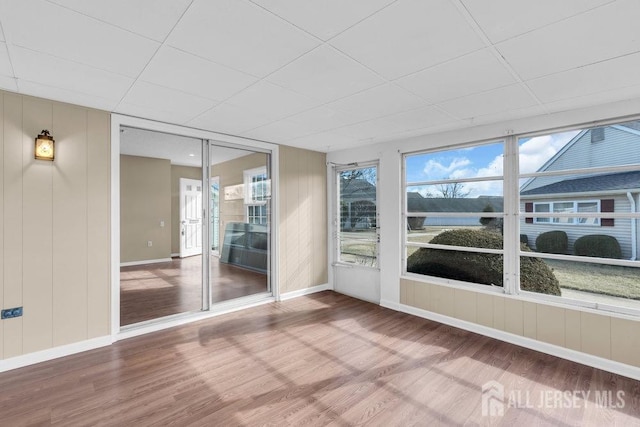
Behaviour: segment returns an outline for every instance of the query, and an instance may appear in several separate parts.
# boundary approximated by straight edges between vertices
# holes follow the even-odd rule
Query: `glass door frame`
[[[110,158],[110,213],[111,235],[109,243],[111,260],[110,276],[111,286],[111,308],[110,312],[111,336],[113,341],[167,328],[213,316],[226,311],[256,304],[262,301],[279,300],[278,275],[278,232],[279,224],[278,193],[279,147],[274,144],[165,123],[112,113],[111,117],[110,132],[111,137]],[[203,168],[203,188],[210,188],[210,150],[217,146],[269,154],[268,174],[271,180],[271,219],[269,227],[269,243],[268,282],[266,292],[212,305],[210,299],[210,267],[211,247],[209,243],[203,246],[203,283],[208,285],[203,288],[202,311],[161,319],[157,322],[139,327],[127,328],[123,331],[120,324],[120,144],[120,130],[123,126],[193,138],[202,140]],[[203,191],[203,206],[206,206],[203,221],[203,242],[210,242],[210,191]]]

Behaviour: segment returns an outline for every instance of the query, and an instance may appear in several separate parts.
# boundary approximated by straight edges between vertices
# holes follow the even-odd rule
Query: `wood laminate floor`
[[[461,330],[394,311],[328,291],[279,303],[273,303],[118,342],[108,347],[0,374],[0,410],[2,425],[117,426],[200,425],[204,426],[285,425],[375,425],[379,426],[484,425],[632,426],[640,424],[640,383],[636,381]],[[489,381],[499,381],[507,395],[520,395],[520,408],[507,407],[503,416],[483,417],[481,387]],[[623,394],[623,406],[616,400],[602,408],[602,396]],[[576,390],[588,397],[569,402],[563,396]],[[541,407],[537,397],[550,395],[549,405]],[[552,404],[560,392],[556,407]]]
[[[201,255],[185,258],[174,258],[169,262],[123,267],[121,269],[120,284],[120,326],[128,325],[180,313],[200,311],[202,304],[202,278]],[[211,256],[211,294],[213,303],[219,302],[267,291],[267,275],[219,262],[219,257]]]

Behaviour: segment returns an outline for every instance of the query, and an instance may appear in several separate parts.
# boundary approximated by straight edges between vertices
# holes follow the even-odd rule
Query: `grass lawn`
[[[557,260],[544,260],[552,269],[562,288],[573,289],[581,291],[632,299],[640,300],[640,272],[639,268],[596,264]]]

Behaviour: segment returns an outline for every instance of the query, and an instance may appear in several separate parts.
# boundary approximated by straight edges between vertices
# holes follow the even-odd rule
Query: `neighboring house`
[[[419,192],[407,192],[407,210],[411,218],[410,212],[421,212],[434,213],[425,217],[424,226],[480,226],[479,218],[471,217],[446,217],[438,216],[437,213],[448,212],[458,212],[462,213],[475,212],[483,212],[487,206],[491,206],[495,212],[503,212],[503,198],[495,196],[480,196],[476,198],[459,198],[423,197]]]
[[[367,229],[375,226],[376,216],[376,186],[364,179],[358,178],[353,179],[340,179],[341,230],[362,229]]]
[[[523,184],[520,192],[521,212],[574,212],[578,214],[582,212],[636,212],[640,203],[640,171],[626,171],[626,172],[535,177]],[[538,172],[600,167],[616,166],[640,163],[640,125],[637,121],[626,124],[601,127],[582,131],[570,141],[544,165],[540,168]],[[573,243],[581,236],[592,234],[610,235],[616,238],[621,246],[624,259],[637,259],[637,249],[639,242],[637,220],[618,218],[546,218],[530,216],[521,225],[521,234],[526,234],[530,245],[535,249],[535,240],[539,234],[554,230],[561,230],[567,233],[569,241],[569,252],[573,251]]]

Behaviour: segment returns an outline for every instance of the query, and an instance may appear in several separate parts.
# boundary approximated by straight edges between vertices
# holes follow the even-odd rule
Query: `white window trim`
[[[253,199],[253,195],[252,178],[259,175],[267,175],[267,170],[266,166],[260,166],[260,167],[249,169],[243,171],[244,195],[244,202],[245,222],[249,223],[250,216],[249,211],[251,206],[263,206],[267,204],[267,200],[257,200]]]
[[[573,212],[563,212],[563,216],[553,217],[546,216],[542,217],[534,217],[534,224],[560,226],[585,226],[600,227],[600,217],[595,218],[596,223],[594,224],[576,222],[576,219],[580,219],[579,215],[586,212],[578,212],[578,205],[582,203],[596,203],[596,211],[593,213],[601,213],[600,200],[593,199],[595,200],[564,200],[556,201],[534,202],[533,205],[533,213],[553,214],[558,212],[554,212],[554,204],[571,203],[573,204]],[[536,207],[540,205],[549,205],[549,210],[546,212],[536,212]],[[555,221],[560,218],[567,218],[568,222],[563,222]],[[602,216],[610,217],[611,213],[602,213]],[[575,214],[575,216],[567,217],[566,214]]]

